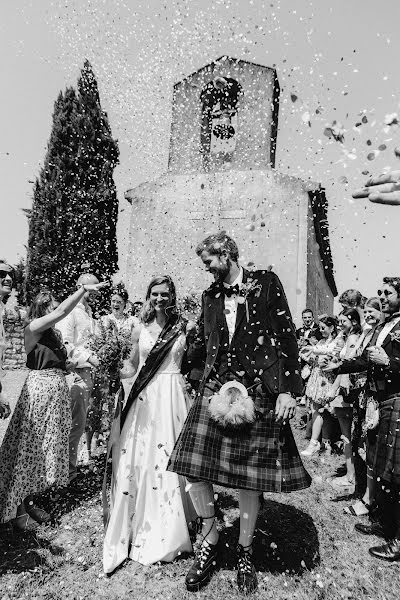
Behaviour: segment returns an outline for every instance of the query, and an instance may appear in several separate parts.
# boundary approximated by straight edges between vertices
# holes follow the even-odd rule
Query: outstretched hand
[[[353,198],[368,198],[371,202],[388,205],[400,205],[400,170],[396,170],[382,175],[370,178],[366,183],[364,188],[357,190],[352,194]]]
[[[276,421],[279,422],[283,421],[284,422],[289,419],[291,419],[295,416],[296,408],[296,400],[290,394],[282,393],[278,395],[275,409]]]
[[[100,282],[95,284],[84,283],[83,286],[86,292],[87,291],[91,292],[94,291],[99,291],[104,288],[109,286],[109,283],[107,282]]]
[[[333,371],[338,368],[339,365],[338,362],[331,361],[329,362],[323,362],[320,366],[321,370],[325,372],[329,372]]]
[[[382,366],[388,365],[390,361],[389,357],[383,348],[375,346],[368,346],[367,351],[369,360],[375,364]]]

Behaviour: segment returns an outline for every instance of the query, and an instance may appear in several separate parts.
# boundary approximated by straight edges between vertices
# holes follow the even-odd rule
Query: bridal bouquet
[[[99,365],[96,370],[101,374],[113,377],[117,376],[123,365],[123,361],[128,358],[131,348],[131,337],[129,333],[119,331],[114,323],[110,320],[105,324],[100,320],[98,323],[96,333],[90,335],[87,341],[87,347],[95,354],[99,361]]]

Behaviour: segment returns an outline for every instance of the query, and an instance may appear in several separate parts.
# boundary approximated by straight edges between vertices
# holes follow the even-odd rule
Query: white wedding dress
[[[104,541],[103,556],[104,573],[110,573],[128,557],[144,565],[148,565],[160,561],[172,561],[178,554],[192,550],[187,524],[195,515],[185,488],[186,480],[174,473],[166,471],[168,460],[186,418],[188,409],[183,380],[180,369],[186,341],[183,333],[176,341],[154,377],[135,401],[126,418],[117,447],[113,447],[113,471],[115,479],[113,488],[111,514]],[[140,359],[138,373],[155,342],[144,325],[139,335],[139,349]]]

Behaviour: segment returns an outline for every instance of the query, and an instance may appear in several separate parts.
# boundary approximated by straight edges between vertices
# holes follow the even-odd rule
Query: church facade
[[[212,283],[195,254],[195,246],[209,233],[224,230],[238,242],[242,266],[261,269],[271,266],[283,282],[293,316],[299,323],[302,310],[307,306],[317,314],[332,312],[336,290],[330,246],[325,192],[321,186],[279,173],[274,169],[278,126],[279,86],[276,71],[268,67],[224,56],[174,85],[173,108],[168,172],[151,182],[146,182],[126,192],[125,197],[131,205],[128,245],[126,249],[124,276],[131,298],[142,298],[151,276],[167,273],[176,281],[179,295],[200,291]]]

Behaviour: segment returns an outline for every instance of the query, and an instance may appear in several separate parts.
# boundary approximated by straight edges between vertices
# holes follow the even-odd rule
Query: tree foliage
[[[78,82],[77,91],[71,87],[60,93],[55,103],[52,128],[44,164],[34,185],[32,210],[28,216],[29,222],[26,291],[28,303],[43,288],[49,288],[57,298],[63,299],[71,290],[82,271],[82,264],[89,263],[91,272],[95,273],[101,280],[110,279],[117,269],[118,254],[117,250],[116,227],[118,212],[118,203],[113,175],[114,169],[118,163],[119,151],[117,143],[113,138],[107,115],[101,107],[97,82],[90,63],[86,60]]]

